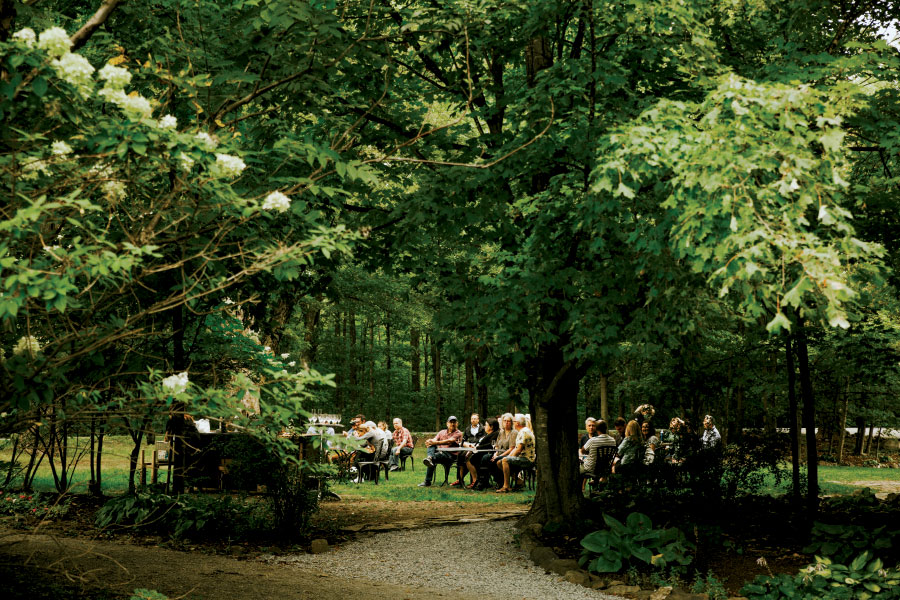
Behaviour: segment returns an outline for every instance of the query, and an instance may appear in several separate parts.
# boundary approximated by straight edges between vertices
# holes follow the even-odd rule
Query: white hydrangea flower
[[[13,354],[18,356],[19,355],[27,354],[34,356],[42,350],[37,339],[33,336],[22,336],[17,342],[13,349]]]
[[[238,157],[226,154],[216,153],[216,162],[210,168],[210,173],[217,178],[234,178],[239,176],[246,167],[246,163]]]
[[[182,152],[177,157],[179,161],[181,168],[186,171],[190,171],[193,167],[195,163],[194,159]]]
[[[149,100],[137,94],[135,95],[127,95],[120,99],[119,107],[129,116],[139,118],[137,119],[149,118],[153,110]]]
[[[22,161],[22,178],[26,180],[33,180],[37,178],[39,174],[49,175],[48,162],[37,157],[31,156]]]
[[[217,147],[218,143],[215,138],[206,132],[198,132],[194,137],[195,140],[200,148],[208,151],[212,151]]]
[[[66,53],[60,58],[51,63],[60,78],[77,88],[84,97],[88,97],[92,91],[94,83],[92,77],[95,70],[87,59],[78,54],[72,53]]]
[[[70,39],[65,30],[60,27],[53,27],[42,32],[38,38],[38,47],[48,53],[51,57],[58,58],[68,53],[72,44]]]
[[[226,305],[230,305],[234,304],[234,302],[231,298],[227,297],[226,297],[223,302]]]
[[[125,68],[119,67],[109,64],[107,64],[98,71],[98,78],[106,82],[104,88],[111,90],[122,90],[131,82],[132,74]]]
[[[62,141],[54,141],[51,146],[51,151],[53,155],[60,156],[64,156],[68,154],[72,153],[72,149],[66,142]]]
[[[127,97],[123,90],[122,90],[105,87],[97,92],[100,97],[109,102],[119,105],[123,103],[125,98]]]
[[[179,394],[185,391],[189,382],[187,372],[183,372],[179,374],[172,375],[162,380],[162,384],[165,389],[175,395]]]
[[[264,349],[265,352],[271,352],[271,347],[269,346],[265,346]]]
[[[13,34],[13,39],[21,42],[25,44],[29,48],[33,47],[35,42],[37,38],[36,33],[30,28],[25,28]]]
[[[177,118],[171,114],[167,114],[160,119],[158,123],[158,127],[162,129],[173,129],[177,128]]]
[[[288,363],[288,366],[292,367],[296,366],[296,361],[292,361]]]
[[[279,191],[274,191],[267,195],[263,202],[262,207],[263,210],[282,212],[289,210],[291,205],[290,200],[287,196]]]
[[[283,359],[285,359],[289,357],[289,353],[283,353],[279,356]]]
[[[107,200],[111,202],[115,202],[123,200],[126,195],[126,187],[123,181],[107,181],[102,184],[102,189]]]

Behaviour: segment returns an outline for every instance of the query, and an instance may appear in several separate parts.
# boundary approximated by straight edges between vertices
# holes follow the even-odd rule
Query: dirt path
[[[107,590],[117,595],[126,595],[136,588],[154,589],[173,598],[184,596],[195,599],[238,600],[250,599],[309,600],[340,600],[359,596],[363,589],[365,598],[422,600],[433,599],[476,599],[450,590],[433,590],[368,581],[363,577],[353,580],[331,576],[312,570],[297,570],[255,561],[243,561],[228,557],[184,553],[164,549],[42,535],[18,534],[5,532],[0,539],[0,551],[7,558],[17,559],[78,583],[87,591],[99,589]]]
[[[862,488],[866,487],[870,488],[874,491],[877,498],[883,500],[891,493],[900,493],[900,480],[896,481],[876,480],[861,480],[847,483],[846,485],[850,485]],[[831,482],[843,484],[843,482],[835,481]]]
[[[66,522],[59,522],[43,533],[31,534],[9,529],[0,529],[0,560],[6,564],[25,565],[41,577],[48,574],[57,581],[69,585],[74,582],[85,593],[99,590],[127,598],[135,588],[154,589],[173,598],[229,600],[259,599],[296,600],[342,600],[360,595],[362,589],[366,598],[398,600],[474,600],[478,598],[450,589],[439,590],[399,585],[367,580],[364,576],[350,580],[311,569],[287,568],[254,560],[258,552],[237,547],[241,557],[192,551],[183,552],[155,546],[146,539],[107,541],[92,540],[86,529],[66,530]],[[521,517],[528,507],[519,505],[489,505],[458,503],[363,501],[364,502],[325,504],[316,518],[341,533],[340,538],[363,537],[371,533]]]

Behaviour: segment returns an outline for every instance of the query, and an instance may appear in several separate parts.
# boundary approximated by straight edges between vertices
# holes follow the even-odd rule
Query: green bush
[[[604,514],[603,518],[609,529],[596,531],[586,536],[581,542],[583,549],[579,563],[597,573],[620,572],[624,567],[639,565],[635,561],[661,568],[671,564],[685,566],[691,562],[692,556],[688,552],[694,548],[685,538],[683,533],[677,528],[667,528],[654,529],[649,517],[641,513],[634,512],[629,514],[624,524],[610,515]]]
[[[68,502],[57,502],[55,495],[36,493],[15,493],[0,489],[0,516],[10,516],[17,515],[40,518],[63,516],[68,510]]]
[[[900,573],[895,569],[885,569],[881,559],[872,559],[868,551],[857,556],[848,566],[834,563],[828,558],[816,557],[816,562],[803,569],[795,576],[784,574],[757,577],[754,582],[746,585],[741,589],[741,594],[751,600],[895,600],[900,598]]]
[[[102,528],[113,526],[138,528],[178,538],[202,535],[207,536],[227,535],[239,537],[253,531],[270,528],[271,519],[262,504],[237,500],[230,497],[184,495],[176,497],[154,492],[139,492],[110,499],[97,513],[96,524]]]
[[[886,532],[886,526],[874,528],[858,525],[839,525],[815,522],[811,531],[812,542],[802,550],[806,553],[827,556],[837,562],[842,563],[848,560],[854,555],[866,549],[881,550],[887,550],[893,548],[900,550],[900,530]]]

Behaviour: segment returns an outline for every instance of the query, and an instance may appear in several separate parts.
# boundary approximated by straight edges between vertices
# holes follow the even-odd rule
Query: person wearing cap
[[[434,474],[436,464],[453,464],[454,458],[450,453],[441,451],[440,448],[459,446],[462,440],[462,432],[458,430],[458,419],[454,416],[450,416],[447,421],[447,428],[440,431],[435,437],[425,441],[425,445],[427,449],[427,455],[423,462],[426,467],[426,472],[425,481],[419,484],[419,487],[426,487],[431,486]]]

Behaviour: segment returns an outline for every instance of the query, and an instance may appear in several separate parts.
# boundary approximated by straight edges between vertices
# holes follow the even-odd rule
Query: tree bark
[[[792,336],[788,335],[785,339],[785,347],[788,387],[790,436],[792,459],[792,498],[797,506],[800,501],[800,479],[798,413],[798,407],[796,395],[796,375],[792,345]]]
[[[359,402],[358,375],[357,336],[355,312],[355,308],[349,308],[346,319],[349,345],[348,360],[349,371],[348,374],[348,388],[352,409],[358,411],[360,407]]]
[[[607,374],[601,373],[599,382],[600,390],[600,418],[608,423],[609,421],[609,409],[608,386],[608,379]]]
[[[431,337],[431,348],[433,375],[433,382],[435,401],[435,430],[439,431],[443,422],[442,418],[443,408],[443,401],[441,385],[441,369],[440,350],[432,335]]]
[[[420,367],[419,330],[414,327],[410,327],[410,334],[411,356],[411,388],[413,392],[417,392],[421,391]]]
[[[387,313],[385,319],[386,362],[386,397],[387,407],[386,418],[388,419],[392,418],[391,374],[392,365],[391,360],[391,326],[390,313]]]
[[[483,418],[487,418],[488,412],[488,392],[487,369],[486,363],[488,351],[487,346],[482,345],[477,349],[474,366],[476,382],[477,403],[479,411]]]
[[[577,454],[571,450],[578,446],[577,411],[577,399],[580,381],[580,375],[572,362],[565,362],[561,343],[543,345],[530,366],[531,377],[529,383],[529,407],[534,427],[538,478],[536,494],[530,510],[523,520],[523,524],[540,523],[574,523],[579,517],[583,501],[579,479]]]
[[[806,333],[802,320],[797,318],[797,354],[800,378],[801,393],[803,398],[803,422],[806,429],[807,461],[807,519],[813,519],[818,512],[818,495],[819,491],[817,463],[818,459],[815,426],[815,400],[811,380]]]
[[[838,450],[838,462],[839,464],[843,462],[843,457],[846,435],[847,418],[849,405],[850,391],[850,378],[849,375],[846,379],[846,383],[842,414],[840,421],[840,425],[841,429],[840,434],[840,438]]]
[[[342,316],[340,311],[336,311],[334,325],[335,346],[336,350],[335,363],[335,403],[340,414],[344,412],[343,377],[343,366],[345,361],[344,346],[344,340],[341,327],[342,323]]]
[[[475,410],[475,392],[474,369],[474,358],[473,356],[474,350],[471,344],[467,344],[465,351],[465,360],[464,364],[465,370],[464,397],[464,417],[470,416]],[[483,420],[487,418],[487,415],[482,415]]]
[[[105,0],[92,17],[74,34],[70,38],[72,45],[71,51],[75,51],[83,46],[90,38],[96,30],[105,23],[118,4],[120,4],[121,0]]]

